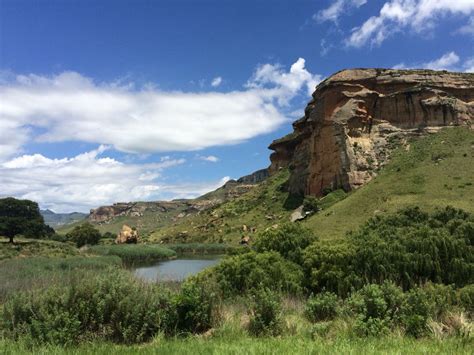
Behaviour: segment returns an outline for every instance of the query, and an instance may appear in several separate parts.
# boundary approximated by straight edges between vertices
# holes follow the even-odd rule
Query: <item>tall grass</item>
[[[165,244],[166,248],[172,249],[179,254],[225,254],[235,249],[235,247],[229,245],[217,243],[182,243],[178,244]]]
[[[130,265],[144,264],[150,262],[174,258],[176,255],[175,251],[165,247],[156,245],[134,244],[126,244],[122,245],[100,245],[94,246],[89,249],[89,252],[93,254],[107,256],[119,256],[125,264]]]
[[[22,258],[6,260],[0,262],[0,304],[4,302],[9,296],[21,291],[31,290],[37,288],[46,288],[56,284],[67,284],[74,274],[85,272],[101,273],[110,267],[116,267],[121,265],[121,259],[115,256],[96,257],[72,256],[67,258],[54,257],[50,258],[44,257]]]

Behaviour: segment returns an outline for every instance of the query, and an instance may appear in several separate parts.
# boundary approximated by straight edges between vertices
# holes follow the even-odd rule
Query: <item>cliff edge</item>
[[[269,172],[273,173],[282,168],[288,168],[291,172],[288,187],[290,193],[319,196],[330,190],[341,188],[348,191],[368,182],[388,160],[392,149],[406,142],[407,137],[433,131],[446,126],[464,126],[471,127],[474,114],[474,74],[426,70],[361,69],[339,71],[319,84],[306,108],[304,117],[294,122],[292,133],[273,142],[269,148],[273,150]]]

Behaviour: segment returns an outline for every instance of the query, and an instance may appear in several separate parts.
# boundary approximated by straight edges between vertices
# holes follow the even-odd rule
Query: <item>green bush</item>
[[[406,334],[416,337],[420,337],[426,334],[428,329],[427,324],[428,319],[433,315],[435,305],[429,297],[427,292],[421,288],[414,288],[407,293],[404,301],[400,310],[401,316],[401,323],[405,329]]]
[[[381,285],[369,284],[351,295],[346,304],[349,314],[352,314],[356,319],[355,329],[357,334],[361,336],[375,336],[386,333],[397,324],[399,316],[398,313],[404,299],[402,290],[390,283],[385,283]]]
[[[474,315],[474,284],[471,284],[459,289],[458,294],[459,302],[460,306],[464,308],[466,311],[472,315]]]
[[[273,336],[278,335],[282,332],[281,301],[279,295],[273,291],[267,288],[258,288],[253,291],[249,301],[250,305],[249,310],[249,332],[253,335],[257,336],[268,335]]]
[[[278,252],[270,252],[258,253],[251,251],[246,253],[226,258],[212,268],[197,276],[198,279],[205,279],[214,278],[217,284],[224,297],[231,297],[244,294],[256,288],[265,287],[276,291],[280,291],[293,294],[300,294],[302,291],[303,274],[301,269],[298,265],[286,260]]]
[[[84,223],[77,226],[70,232],[65,236],[70,240],[76,243],[77,247],[81,247],[85,245],[93,245],[98,244],[101,237],[100,232],[89,223]]]
[[[126,273],[118,273],[115,269],[114,272],[92,277],[85,277],[73,280],[68,287],[55,286],[48,289],[31,292],[26,294],[18,293],[12,296],[4,305],[2,312],[4,335],[11,338],[27,337],[36,342],[68,345],[95,338],[122,343],[136,343],[148,340],[160,331],[169,334],[173,332],[176,322],[175,309],[170,292],[155,285],[148,285],[138,282]]]
[[[305,228],[300,223],[286,223],[276,228],[270,228],[260,233],[255,240],[254,247],[257,252],[275,251],[281,254],[285,258],[295,263],[299,264],[303,264],[303,251],[315,239],[312,235],[311,231]]]
[[[304,198],[303,205],[303,210],[304,212],[315,213],[319,211],[320,209],[319,202],[317,198],[311,196],[307,196]]]
[[[334,319],[338,315],[339,311],[339,301],[337,295],[333,293],[329,292],[323,292],[310,297],[307,302],[305,309],[305,316],[312,322],[316,322],[330,320]]]
[[[218,320],[217,308],[218,298],[216,293],[211,289],[205,287],[194,282],[186,282],[182,288],[176,299],[177,320],[177,324],[176,328],[179,333],[201,333],[206,331],[212,327]]]
[[[378,216],[370,220],[356,232],[351,234],[343,241],[338,243],[322,241],[315,242],[305,250],[303,258],[309,289],[316,293],[326,289],[344,297],[353,289],[358,289],[369,283],[381,283],[386,280],[394,282],[405,290],[429,282],[447,284],[452,284],[458,287],[474,283],[474,217],[466,212],[448,207],[430,214],[425,213],[416,208],[407,208],[392,215]]]

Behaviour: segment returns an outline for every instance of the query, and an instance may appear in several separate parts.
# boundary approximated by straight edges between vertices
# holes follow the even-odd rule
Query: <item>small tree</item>
[[[20,235],[31,238],[43,238],[51,236],[54,234],[54,230],[45,224],[37,203],[29,200],[20,200],[10,197],[8,198],[0,199],[0,234],[8,238],[12,244],[15,236]]]
[[[100,240],[101,236],[100,232],[89,223],[85,223],[75,227],[70,233],[69,232],[66,236],[68,239],[73,241],[76,243],[77,247],[81,247],[87,244],[92,245],[98,244],[99,240]]]

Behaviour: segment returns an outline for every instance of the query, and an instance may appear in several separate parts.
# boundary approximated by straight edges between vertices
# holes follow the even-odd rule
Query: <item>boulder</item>
[[[116,244],[135,244],[138,242],[139,238],[138,231],[135,229],[127,225],[123,225],[123,226],[117,237],[115,241]]]

